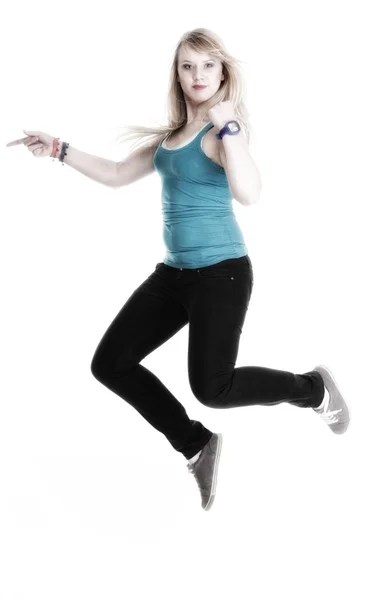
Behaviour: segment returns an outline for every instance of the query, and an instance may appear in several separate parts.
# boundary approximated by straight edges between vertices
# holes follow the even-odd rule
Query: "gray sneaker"
[[[322,365],[319,365],[313,369],[319,372],[323,379],[325,387],[328,391],[329,394],[322,408],[314,408],[314,411],[317,412],[328,425],[335,434],[343,434],[348,428],[350,420],[350,415],[349,410],[343,397],[332,374],[326,366]]]
[[[198,459],[195,463],[187,465],[189,472],[193,473],[194,476],[197,481],[201,495],[202,503],[202,508],[206,510],[210,509],[213,503],[215,497],[218,468],[222,444],[222,435],[214,433],[208,443],[204,446]]]

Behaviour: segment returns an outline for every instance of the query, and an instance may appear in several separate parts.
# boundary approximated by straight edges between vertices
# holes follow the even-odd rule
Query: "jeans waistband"
[[[160,265],[171,272],[183,271],[188,272],[198,272],[216,268],[220,270],[220,267],[229,267],[239,265],[244,263],[251,267],[251,263],[250,259],[248,255],[245,255],[241,257],[232,258],[221,261],[217,263],[203,267],[197,268],[185,268],[173,267],[164,263],[157,263],[156,268]]]

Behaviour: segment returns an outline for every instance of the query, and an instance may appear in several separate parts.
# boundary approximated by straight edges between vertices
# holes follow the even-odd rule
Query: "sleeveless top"
[[[158,146],[153,157],[154,166],[161,179],[162,187],[163,238],[166,249],[164,263],[169,266],[179,268],[199,268],[212,265],[226,259],[243,257],[248,253],[244,238],[233,211],[232,197],[224,168],[207,157],[202,148],[203,135],[214,126],[210,121],[184,145],[174,149],[166,149],[165,144],[166,137]]]

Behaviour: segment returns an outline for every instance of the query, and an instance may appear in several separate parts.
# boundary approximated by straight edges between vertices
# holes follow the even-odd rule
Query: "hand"
[[[224,127],[225,123],[232,120],[236,120],[234,108],[231,101],[221,101],[209,109],[208,116],[213,125],[219,129],[219,131]]]
[[[27,135],[27,137],[17,139],[6,144],[7,147],[23,144],[28,147],[28,150],[32,152],[35,157],[42,157],[51,156],[53,149],[53,143],[54,137],[46,133],[39,131],[29,131],[23,130]]]

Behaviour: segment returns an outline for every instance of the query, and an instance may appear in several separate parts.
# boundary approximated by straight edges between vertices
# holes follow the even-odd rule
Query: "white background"
[[[161,599],[299,599],[374,598],[373,568],[374,342],[373,230],[374,170],[373,28],[369,2],[234,1],[228,4],[194,2],[92,3],[8,2],[1,16],[2,73],[1,146],[1,317],[0,524],[1,600]],[[288,404],[215,410],[202,405],[190,391],[187,370],[188,326],[143,361],[185,406],[189,417],[224,435],[216,499],[210,512],[201,509],[199,490],[184,458],[128,404],[95,380],[90,371],[91,359],[103,333],[130,295],[164,258],[160,180],[157,174],[115,191],[50,158],[36,158],[23,146],[5,148],[6,142],[23,136],[23,129],[45,131],[81,150],[117,161],[126,156],[130,147],[113,144],[114,129],[122,125],[166,123],[167,84],[175,46],[184,31],[204,26],[218,33],[232,54],[243,61],[252,129],[251,153],[261,173],[263,185],[260,203],[248,207],[232,202],[253,265],[255,281],[236,366],[257,365],[303,373],[322,363],[330,367],[352,412],[352,424],[345,435],[337,437],[311,409],[299,409]]]

